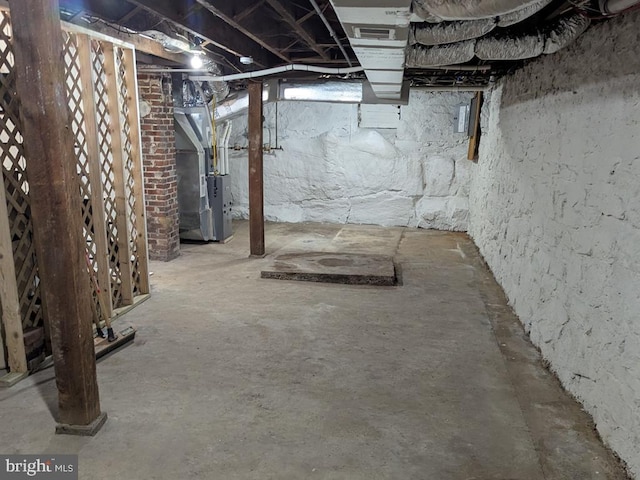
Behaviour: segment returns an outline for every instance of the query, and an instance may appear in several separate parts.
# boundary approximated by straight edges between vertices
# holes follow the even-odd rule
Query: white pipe
[[[331,36],[334,40],[339,48],[350,68],[353,65],[350,59],[343,46],[341,41],[333,29],[324,15],[322,11],[315,0],[310,0],[310,2],[314,8],[316,12],[321,19]]]
[[[364,71],[364,67],[331,68],[307,65],[293,64],[287,65],[260,70],[229,75],[217,76],[210,75],[190,76],[190,79],[194,81],[200,81],[221,82],[262,77],[290,71],[303,71],[317,73],[339,75],[361,72]],[[163,69],[152,68],[148,69],[140,69],[139,72],[162,73],[201,72],[204,70],[182,69]]]
[[[232,128],[233,125],[231,121],[227,121],[225,128],[224,142],[225,160],[225,174],[229,174],[229,144],[231,136]]]

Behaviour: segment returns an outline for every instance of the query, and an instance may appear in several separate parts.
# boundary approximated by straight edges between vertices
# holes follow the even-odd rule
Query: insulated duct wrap
[[[433,45],[438,45],[463,41],[480,37],[490,32],[495,28],[496,24],[495,19],[484,19],[480,20],[445,22],[437,24],[415,24],[413,29],[410,32],[410,43],[414,44],[417,43],[428,46]]]
[[[541,0],[413,0],[413,10],[415,14],[429,21],[433,21],[438,19],[445,20],[474,20],[501,16],[521,9],[525,7],[539,2]]]
[[[536,13],[549,4],[552,0],[542,0],[513,12],[500,15],[497,24],[500,27],[507,27],[523,21]]]
[[[425,68],[431,66],[440,66],[465,63],[474,58],[474,51],[475,41],[470,41],[460,42],[452,44],[428,47],[416,46],[409,48],[406,57],[406,66],[409,68]]]
[[[546,34],[546,38],[544,50],[544,54],[552,54],[572,43],[590,26],[590,19],[580,14],[575,14],[559,19],[551,28],[551,30]]]
[[[477,41],[475,48],[475,53],[477,57],[483,60],[518,60],[531,58],[539,56],[543,53],[545,46],[545,38],[541,33],[517,36],[504,37],[482,38]]]

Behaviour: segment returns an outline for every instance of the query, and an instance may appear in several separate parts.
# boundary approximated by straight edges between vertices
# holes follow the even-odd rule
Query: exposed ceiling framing
[[[200,49],[219,66],[220,74],[232,74],[291,64],[303,64],[327,67],[344,67],[362,64],[363,59],[370,62],[365,67],[370,81],[386,89],[391,81],[409,80],[415,86],[450,86],[457,87],[486,85],[494,78],[519,67],[525,61],[487,61],[478,55],[470,61],[457,65],[430,63],[424,65],[395,65],[372,57],[371,41],[358,38],[354,25],[362,31],[375,30],[379,22],[366,20],[365,9],[386,11],[400,0],[334,0],[337,10],[330,0],[315,0],[318,10],[310,0],[60,0],[61,20],[90,28],[135,44],[140,52],[138,62],[186,68],[190,54],[165,51],[155,42],[140,36],[139,32],[154,31]],[[536,29],[550,28],[553,19],[571,12],[589,16],[598,22],[609,17],[597,15],[597,0],[549,0],[549,4],[532,17],[505,31],[509,35],[526,34]],[[396,40],[407,38],[401,29],[395,30]],[[356,9],[362,17],[349,17],[349,8]],[[428,2],[443,3],[434,0],[414,0],[414,6]],[[626,4],[628,0],[601,0]],[[250,57],[253,63],[248,63],[246,58],[241,62],[242,57]],[[411,23],[411,35],[416,24]],[[353,76],[363,78],[363,73]]]

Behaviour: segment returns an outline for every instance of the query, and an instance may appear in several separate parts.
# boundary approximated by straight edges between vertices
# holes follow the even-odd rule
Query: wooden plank
[[[477,163],[478,157],[478,153],[481,130],[480,127],[480,115],[483,98],[482,92],[476,92],[475,98],[474,109],[471,113],[472,131],[472,135],[470,138],[468,150],[468,159]]]
[[[12,243],[4,183],[1,172],[0,174],[0,302],[2,306],[2,321],[4,328],[4,340],[6,348],[9,369],[13,373],[22,373],[27,372],[27,364],[23,333],[20,303],[17,285]]]
[[[128,305],[133,303],[133,282],[129,236],[128,202],[126,196],[125,180],[126,176],[125,169],[122,130],[120,121],[119,96],[114,46],[106,42],[101,42],[102,49],[104,54],[104,69],[106,77],[107,100],[110,123],[111,142],[113,161],[115,200],[118,254],[121,276],[121,287],[123,303]]]
[[[93,93],[94,89],[93,69],[91,55],[91,39],[85,34],[76,34],[81,85],[83,96],[83,105],[89,172],[89,177],[91,189],[91,200],[96,258],[98,269],[96,276],[100,290],[99,297],[102,313],[108,318],[112,317],[113,306],[110,277],[109,250],[106,228],[106,219],[100,160],[100,148],[97,127],[97,117]]]
[[[99,22],[92,23],[90,28],[84,27],[88,24],[80,18],[80,14],[85,12],[81,11],[67,21],[61,21],[62,29],[66,31],[76,33],[88,35],[93,39],[108,41],[124,48],[134,48],[142,52],[146,53],[183,65],[189,63],[190,55],[181,53],[174,53],[166,51],[158,41],[135,34],[131,34],[121,33],[103,23]],[[0,11],[5,11],[9,10],[8,0],[0,0]]]
[[[17,93],[21,103],[22,131],[26,158],[29,165],[29,182],[35,246],[42,292],[47,308],[46,313],[50,326],[58,396],[58,423],[85,427],[104,415],[100,409],[93,341],[90,285],[87,279],[84,237],[82,231],[81,200],[78,194],[78,187],[73,136],[66,92],[66,83],[62,59],[63,45],[58,0],[10,0]]]
[[[144,186],[140,123],[138,99],[138,90],[135,55],[135,51],[131,49],[124,49],[125,78],[128,89],[129,98],[123,99],[128,104],[128,120],[130,131],[131,154],[133,162],[133,170],[136,228],[137,233],[136,244],[139,261],[139,273],[140,277],[139,288],[142,294],[150,293],[148,259],[147,233]]]
[[[249,93],[249,109],[248,113],[249,133],[249,205],[250,239],[250,255],[255,256],[264,256],[265,252],[264,223],[263,167],[263,101],[262,96],[263,88],[262,81],[249,83],[248,87]]]
[[[246,18],[255,12],[259,8],[264,4],[264,0],[257,0],[250,6],[244,10],[232,17],[234,21],[239,23]]]

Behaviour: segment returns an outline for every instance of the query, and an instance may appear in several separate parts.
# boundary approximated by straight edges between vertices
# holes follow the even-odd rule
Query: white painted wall
[[[470,232],[531,337],[567,389],[577,397],[592,415],[604,440],[624,459],[635,476],[640,478],[640,55],[640,14],[633,13],[591,28],[575,45],[566,50],[538,60],[506,79],[493,93],[483,115],[484,126],[479,163],[472,173]]]
[[[401,107],[401,121],[398,129],[359,129],[358,124],[358,105],[305,102],[280,102],[277,106],[277,130],[278,144],[283,150],[264,155],[265,193],[265,215],[268,220],[287,222],[307,221],[409,226],[450,230],[466,230],[468,218],[468,186],[471,163],[466,159],[468,140],[465,134],[453,134],[453,113],[457,104],[470,101],[471,93],[433,93],[412,89],[409,105]],[[248,214],[247,151],[232,152],[230,163],[235,214],[245,218]],[[265,143],[276,144],[276,104],[265,105]],[[247,119],[245,115],[235,121],[231,145],[247,146]]]

